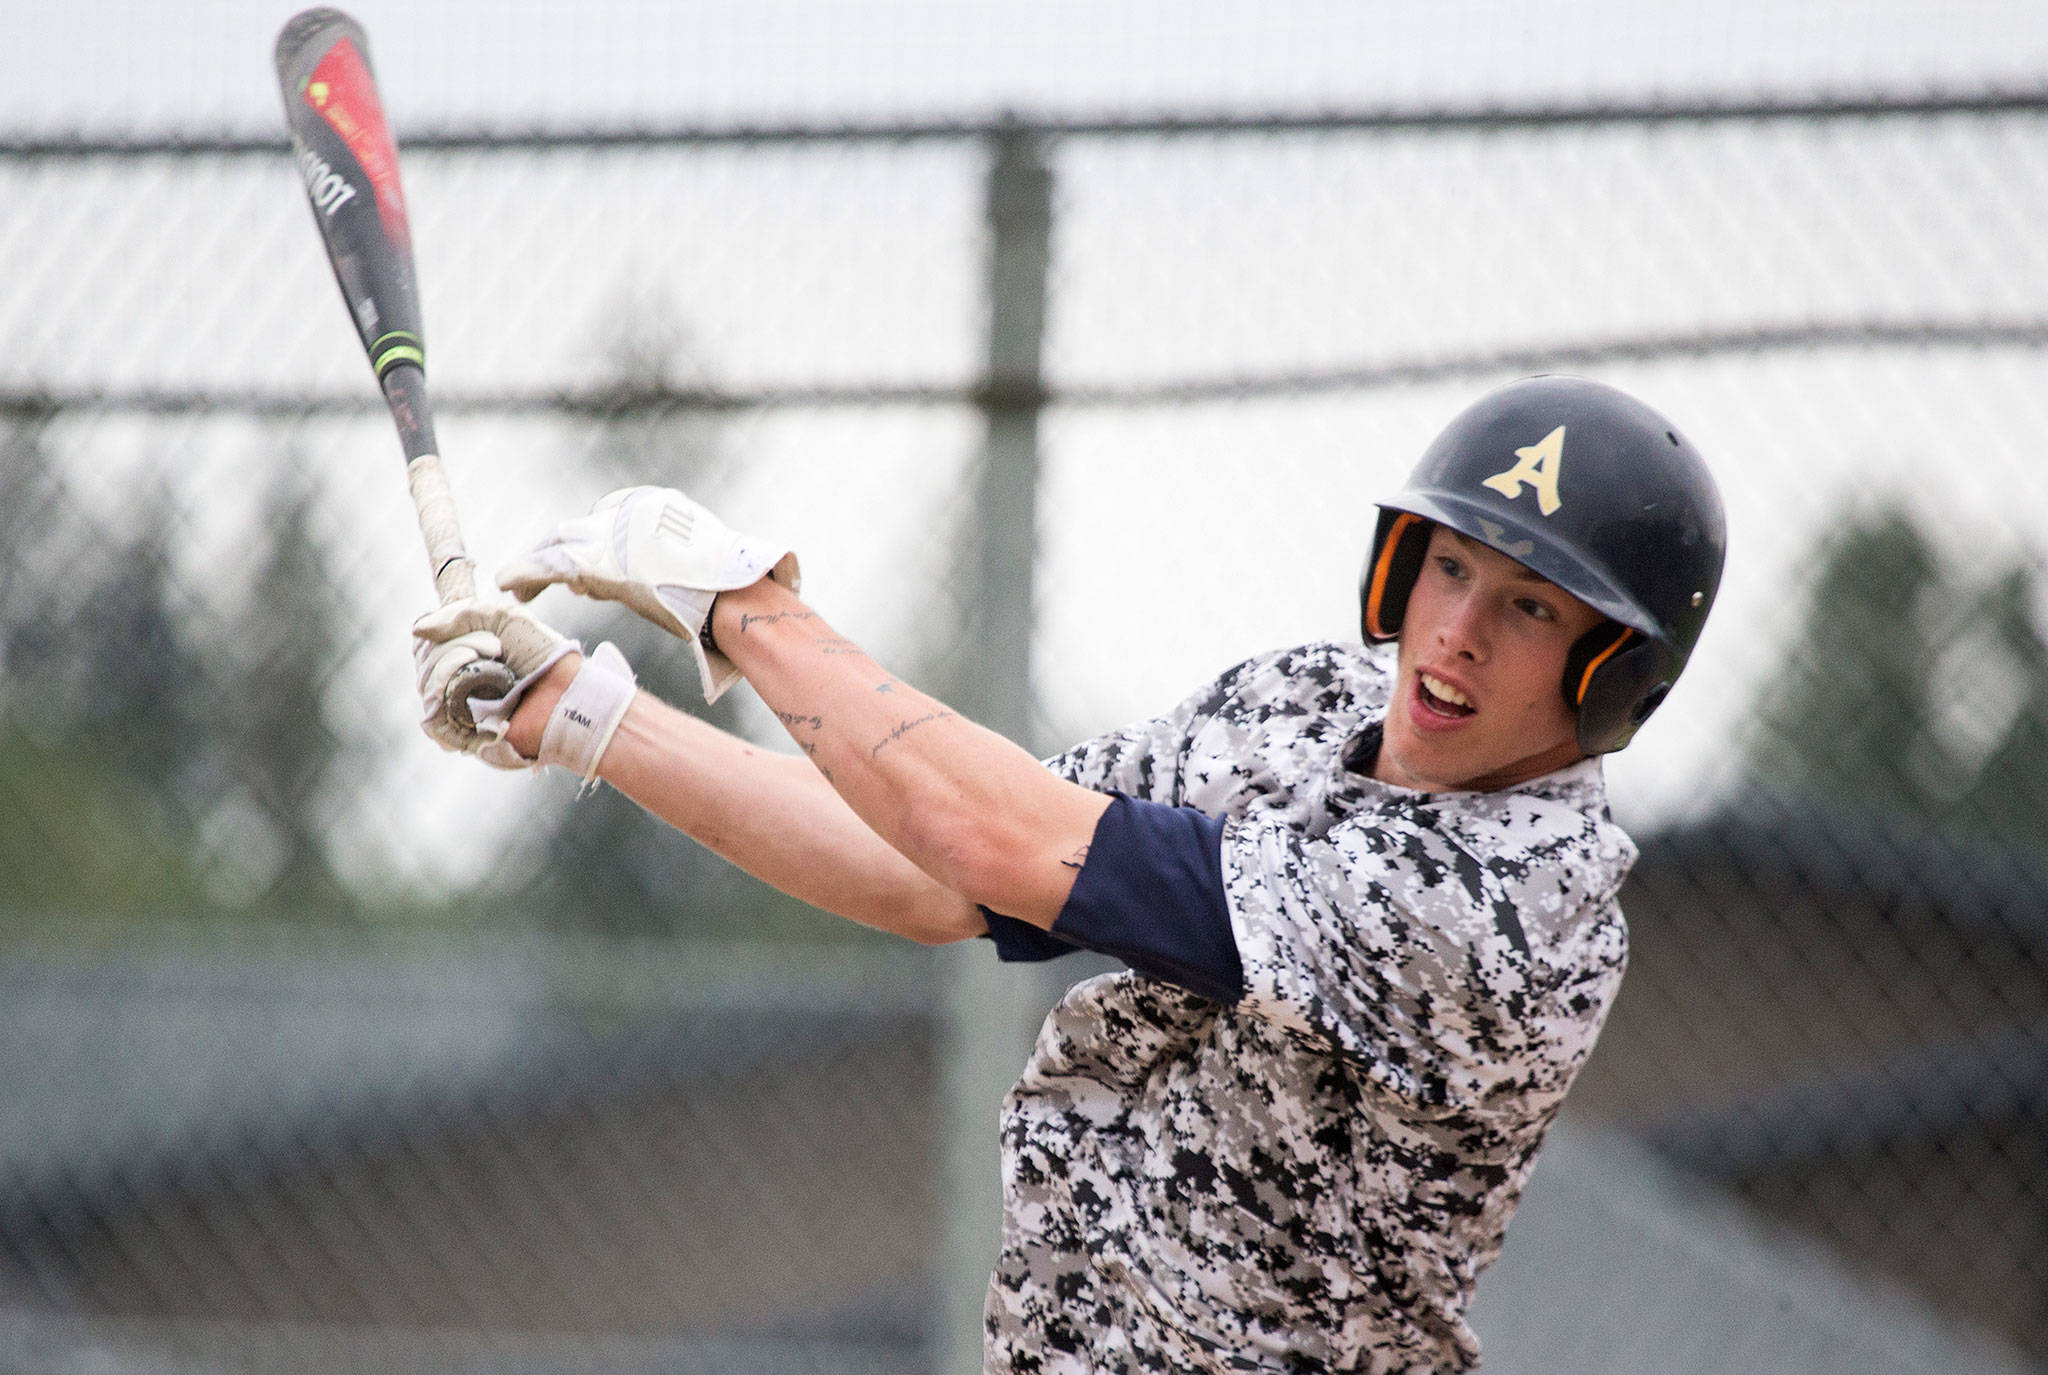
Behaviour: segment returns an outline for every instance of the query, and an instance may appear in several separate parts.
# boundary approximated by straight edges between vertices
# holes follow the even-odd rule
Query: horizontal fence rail
[[[858,407],[1137,408],[1349,392],[1378,388],[1559,371],[1593,370],[1607,365],[1822,349],[2039,348],[2048,343],[2048,321],[1846,323],[1558,343],[1546,347],[1268,376],[1199,378],[1145,385],[1019,388],[993,385],[866,385],[733,389],[694,387],[612,387],[581,392],[483,393],[455,390],[436,394],[436,410],[459,415],[543,415],[587,419],[676,412],[724,413],[783,408]],[[157,416],[235,413],[269,417],[382,414],[383,403],[376,395],[139,390],[79,392],[0,392],[0,414],[29,419],[71,411]]]

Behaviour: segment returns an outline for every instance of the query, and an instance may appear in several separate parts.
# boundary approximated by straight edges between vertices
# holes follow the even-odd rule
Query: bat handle
[[[427,451],[407,459],[408,482],[439,600],[444,605],[475,596],[477,571],[464,546],[450,487],[438,455]],[[475,725],[471,699],[498,700],[510,692],[516,680],[509,667],[496,659],[480,659],[463,668],[449,682],[443,698],[449,718],[466,729]]]
[[[408,483],[440,604],[471,598],[476,594],[476,566],[467,554],[451,489],[437,452],[422,370],[409,363],[389,368],[381,381],[406,455]],[[510,668],[500,660],[478,660],[456,673],[443,695],[448,717],[466,729],[475,726],[472,699],[497,700],[509,693],[517,680]]]
[[[452,492],[438,454],[423,372],[415,363],[407,362],[388,367],[380,380],[406,455],[408,482],[439,600],[443,605],[476,596],[476,565],[466,552]],[[508,695],[516,683],[516,675],[502,659],[479,659],[455,673],[444,692],[444,706],[450,719],[465,729],[474,727],[473,700],[496,701]],[[550,647],[551,639],[525,644],[516,640],[503,646],[517,661],[537,661]]]

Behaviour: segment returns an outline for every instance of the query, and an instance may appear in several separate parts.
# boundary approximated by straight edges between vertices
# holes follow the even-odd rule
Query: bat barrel
[[[423,339],[409,225],[398,155],[370,63],[367,38],[360,25],[341,11],[320,7],[292,18],[279,36],[275,57],[285,113],[301,178],[352,321],[380,382],[395,366],[424,363]]]

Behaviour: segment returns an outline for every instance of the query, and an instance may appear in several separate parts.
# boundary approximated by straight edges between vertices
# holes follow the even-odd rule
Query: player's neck
[[[1381,782],[1422,792],[1498,791],[1556,771],[1586,758],[1575,740],[1568,739],[1551,747],[1475,777],[1450,783],[1435,783],[1410,778],[1386,753],[1381,731],[1375,729],[1357,742],[1346,765]]]
[[[1510,787],[1562,769],[1587,757],[1574,740],[1567,740],[1545,750],[1463,783],[1460,789],[1474,791],[1494,791]]]

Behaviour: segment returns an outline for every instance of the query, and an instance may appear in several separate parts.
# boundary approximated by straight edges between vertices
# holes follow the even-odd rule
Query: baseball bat
[[[288,21],[278,36],[274,56],[297,164],[337,282],[399,434],[411,494],[439,599],[443,604],[475,595],[475,565],[466,552],[450,487],[440,462],[425,377],[424,339],[397,150],[385,119],[370,62],[366,35],[356,20],[334,8],[304,10]],[[474,724],[470,698],[494,700],[511,691],[513,672],[498,660],[480,660],[461,671],[448,687],[445,705],[451,718],[466,727]]]

